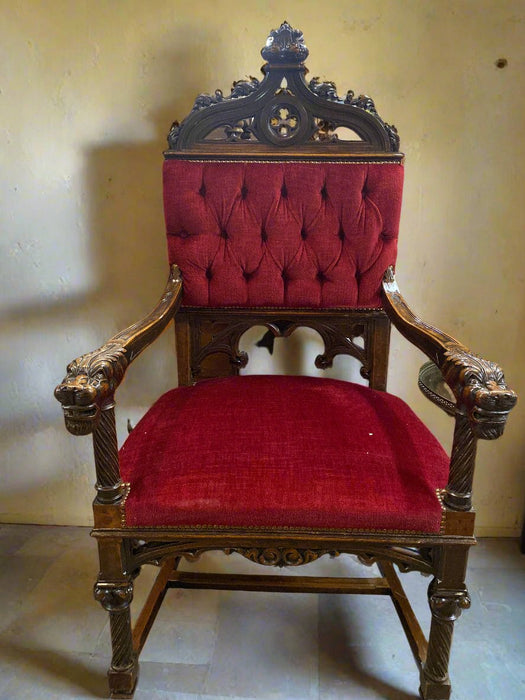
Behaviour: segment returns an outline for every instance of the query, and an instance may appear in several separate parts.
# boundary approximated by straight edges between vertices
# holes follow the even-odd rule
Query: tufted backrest
[[[403,167],[400,162],[369,162],[345,160],[326,162],[283,161],[279,162],[249,161],[238,162],[182,159],[166,159],[164,166],[164,198],[169,261],[179,265],[184,279],[184,306],[204,307],[366,308],[380,306],[381,279],[387,267],[395,263],[403,181]]]

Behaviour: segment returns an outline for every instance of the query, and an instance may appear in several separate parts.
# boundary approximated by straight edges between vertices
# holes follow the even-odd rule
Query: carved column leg
[[[428,596],[432,617],[428,646],[427,658],[421,673],[420,693],[425,700],[449,700],[451,689],[448,670],[454,623],[460,615],[463,609],[470,607],[470,599],[464,581],[468,552],[468,547],[444,546],[439,552],[438,573],[429,586]]]
[[[94,587],[94,596],[109,613],[112,650],[112,661],[108,672],[109,686],[112,698],[132,698],[138,675],[138,659],[133,647],[130,607],[133,597],[133,575],[127,570],[126,559],[126,550],[122,541],[117,539],[100,539],[99,544],[99,550],[101,571]]]
[[[469,419],[459,412],[456,416],[454,438],[451,457],[449,482],[446,487],[444,499],[445,505],[454,510],[469,510],[472,506],[472,486],[477,444],[477,439],[474,434]]]
[[[112,504],[118,501],[122,495],[122,484],[120,476],[117,439],[115,419],[114,403],[111,403],[100,411],[100,418],[98,424],[93,432],[93,441],[97,481],[96,485],[97,493],[97,502],[103,504]]]

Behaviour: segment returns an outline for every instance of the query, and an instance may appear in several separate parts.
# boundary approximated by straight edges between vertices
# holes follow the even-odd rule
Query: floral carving
[[[243,79],[233,82],[229,97],[224,97],[223,93],[220,89],[216,89],[213,95],[206,93],[199,94],[195,100],[194,104],[191,111],[195,112],[200,110],[222,102],[226,100],[235,99],[248,96],[257,89],[260,83],[257,78],[250,76],[250,79]]]
[[[308,50],[304,42],[303,34],[301,30],[292,28],[285,20],[278,29],[271,31],[265,46],[261,51],[262,58],[270,64],[302,63],[308,56]]]
[[[100,602],[105,609],[110,612],[119,612],[128,608],[133,598],[133,584],[130,582],[117,582],[119,583],[109,582],[97,581],[94,587],[94,596],[96,600]]]
[[[259,87],[260,81],[251,75],[248,79],[242,79],[233,82],[232,88],[229,96],[225,97],[220,89],[216,89],[213,95],[206,93],[199,94],[196,98],[190,114],[192,114],[206,108],[234,99],[246,97],[253,93]],[[248,125],[248,120],[241,120],[233,125],[225,125],[225,131],[228,141],[235,141],[249,139],[251,135]],[[168,135],[168,142],[169,148],[175,148],[177,144],[181,130],[184,127],[186,119],[181,122],[174,121]],[[242,121],[245,127],[238,128]]]
[[[308,55],[302,32],[284,22],[279,28],[271,32],[261,53],[266,61],[262,69],[265,78],[261,81],[252,76],[234,82],[228,97],[219,88],[212,94],[203,93],[197,96],[189,116],[180,123],[174,121],[168,136],[169,150],[183,151],[195,144],[218,140],[214,131],[224,128],[225,138],[221,141],[241,143],[256,141],[284,147],[308,144],[312,141],[319,143],[334,143],[338,140],[333,131],[340,126],[352,129],[378,152],[399,151],[399,138],[395,128],[383,122],[377,113],[373,100],[365,95],[354,96],[353,91],[348,91],[345,99],[339,98],[335,83],[315,77],[307,83],[305,79],[306,68],[304,62]],[[282,115],[272,111],[272,101],[278,98],[294,97],[294,107],[287,106],[288,114]]]
[[[327,120],[317,119],[317,126],[316,130],[312,136],[313,140],[326,143],[335,142],[338,140],[338,135],[334,132],[337,127],[335,123]]]
[[[460,590],[440,589],[437,580],[433,579],[429,587],[428,597],[432,615],[443,622],[453,622],[458,619],[464,609],[470,608],[471,602],[467,588],[464,585]]]
[[[228,142],[235,142],[252,139],[252,119],[244,119],[233,125],[226,125],[224,129]]]
[[[237,553],[253,562],[267,566],[276,566],[280,567],[289,566],[297,566],[310,563],[322,556],[328,554],[333,557],[339,556],[339,552],[335,550],[319,549],[320,550],[273,547],[262,548],[256,547],[246,548],[237,547],[224,550],[226,554]]]
[[[319,77],[315,77],[310,80],[309,85],[310,90],[320,97],[329,100],[340,101],[337,93],[337,89],[335,83],[331,81],[322,82]]]
[[[250,75],[249,79],[243,79],[233,82],[231,92],[229,98],[234,98],[245,97],[249,95],[253,92],[259,87],[260,83],[258,79]]]

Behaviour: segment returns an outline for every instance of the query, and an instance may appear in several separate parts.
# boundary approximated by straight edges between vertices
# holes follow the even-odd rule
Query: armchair
[[[454,622],[470,604],[465,579],[468,551],[475,542],[471,491],[477,439],[497,439],[516,400],[499,367],[470,353],[464,345],[416,317],[400,295],[394,276],[404,166],[397,131],[380,118],[371,98],[350,92],[341,100],[332,82],[305,81],[307,51],[301,32],[284,23],[268,37],[262,52],[264,78],[235,81],[230,94],[200,95],[187,119],[171,126],[164,166],[164,194],[170,273],[164,295],[153,312],[94,351],[73,361],[55,394],[63,406],[67,430],[76,435],[93,435],[97,479],[93,534],[98,542],[101,569],[93,592],[109,614],[113,654],[108,674],[112,698],[132,697],[138,676],[138,658],[167,590],[174,587],[381,594],[391,597],[420,670],[420,693],[427,700],[449,698],[448,664]],[[287,337],[300,325],[318,330],[326,348],[315,360],[318,368],[328,368],[339,353],[357,358],[368,386],[314,377],[241,376],[249,356],[238,348],[242,335],[253,325],[264,325],[274,337]],[[180,386],[159,397],[118,451],[114,417],[115,393],[133,359],[154,341],[173,318],[175,324]],[[405,402],[386,392],[390,323],[430,358],[418,378],[422,391],[456,420],[451,459]],[[182,556],[191,561],[210,549],[239,554],[261,566],[302,566],[324,555],[355,554],[366,564],[377,563],[381,575],[375,579],[209,574],[177,571]],[[428,593],[432,621],[427,641],[406,598],[394,565],[402,572],[414,570],[433,576]],[[133,629],[130,614],[134,579],[146,563],[159,566],[159,574]],[[441,381],[451,389],[448,397],[441,391]]]

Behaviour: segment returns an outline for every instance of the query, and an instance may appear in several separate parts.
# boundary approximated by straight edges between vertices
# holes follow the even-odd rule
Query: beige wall
[[[2,397],[0,438],[3,457],[1,521],[89,524],[93,477],[89,439],[67,436],[52,390],[70,359],[101,344],[109,335],[137,318],[155,302],[166,277],[160,173],[162,151],[170,122],[188,111],[197,92],[228,88],[233,79],[257,73],[262,61],[258,53],[269,30],[285,19],[304,30],[312,74],[336,81],[342,95],[348,88],[371,93],[384,117],[397,125],[407,157],[406,183],[398,277],[402,289],[420,315],[452,333],[483,355],[501,362],[511,384],[525,396],[522,363],[524,340],[524,264],[525,100],[525,2],[477,0],[358,0],[325,4],[315,1],[264,2],[139,0],[16,2],[0,1],[0,151],[1,341]],[[522,407],[517,408],[501,441],[480,445],[476,487],[479,534],[516,535],[525,507],[524,451],[525,431]],[[165,334],[154,349],[138,360],[120,393],[119,426],[130,416],[135,421],[154,397],[175,383],[171,331]],[[448,419],[423,400],[416,387],[416,370],[424,357],[394,335],[389,389],[409,400],[448,446],[452,427]],[[259,351],[251,369],[266,371],[267,358]],[[278,370],[289,366],[290,346],[282,351]],[[349,364],[338,360],[332,376],[342,376]],[[509,59],[505,70],[494,67],[500,56]],[[308,356],[315,353],[316,339],[308,340]]]

